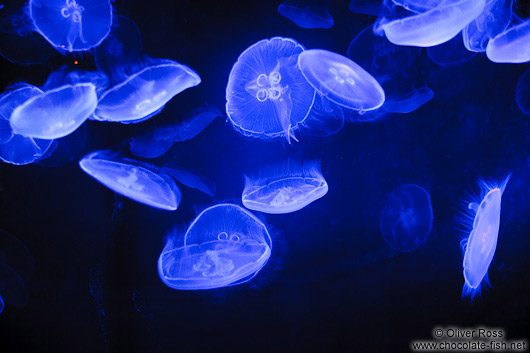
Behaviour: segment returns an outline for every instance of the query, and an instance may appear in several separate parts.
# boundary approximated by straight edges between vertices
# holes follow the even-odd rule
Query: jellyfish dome
[[[158,270],[161,280],[169,287],[180,290],[204,290],[236,285],[250,281],[264,267],[271,255],[272,243],[268,230],[264,223],[249,212],[239,206],[231,204],[219,204],[202,211],[189,227],[184,236],[182,246],[178,246],[176,237],[170,238],[160,256],[158,262]]]
[[[354,110],[361,111],[369,111],[379,108],[385,102],[385,93],[375,78],[353,61],[341,55],[329,51],[317,49],[308,50],[299,55],[298,63],[303,75],[315,90],[321,95],[333,102],[343,107]]]
[[[488,42],[486,49],[486,53],[489,60],[496,63],[524,63],[530,61],[530,19],[520,24],[514,26],[499,34]]]
[[[53,141],[49,139],[47,140],[28,137],[15,133],[12,128],[10,122],[12,114],[17,108],[33,98],[42,96],[43,92],[36,87],[26,84],[19,84],[9,89],[0,96],[0,159],[5,162],[16,165],[24,165],[32,163],[42,157],[50,147]]]
[[[293,132],[308,116],[314,101],[315,91],[305,79],[297,66],[298,55],[304,51],[304,47],[293,39],[278,37],[262,40],[247,49],[239,56],[230,73],[226,90],[226,109],[228,118],[234,127],[244,135],[266,139],[285,137],[289,142]]]
[[[59,50],[64,50],[69,52],[80,51],[85,51],[98,46],[107,36],[110,31],[113,19],[112,5],[110,0],[29,0],[29,14],[32,19],[37,30],[51,45]]]
[[[287,0],[278,6],[278,11],[281,15],[290,20],[298,26],[302,28],[311,29],[313,28],[328,29],[334,26],[334,20],[329,12],[327,4],[327,0]]]
[[[311,161],[300,163],[288,160],[288,161],[278,166],[271,166],[260,171],[258,177],[246,178],[245,187],[242,196],[243,205],[249,209],[274,214],[281,214],[294,212],[303,208],[313,202],[323,197],[328,191],[328,185],[324,178],[320,169],[320,163],[317,161]]]
[[[402,186],[392,193],[388,198],[381,213],[380,226],[384,240],[394,249],[401,252],[408,252],[413,251],[420,247],[426,240],[428,235],[431,231],[433,222],[433,212],[430,197],[427,191],[418,185],[411,184]]]

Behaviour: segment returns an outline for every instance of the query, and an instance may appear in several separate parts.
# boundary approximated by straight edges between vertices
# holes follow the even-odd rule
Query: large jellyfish
[[[293,133],[308,115],[315,97],[315,91],[305,79],[297,65],[298,55],[306,49],[293,39],[278,37],[262,40],[247,48],[239,57],[230,73],[226,90],[226,107],[227,115],[233,126],[244,135],[266,139],[284,137],[290,142]]]
[[[384,103],[385,97],[385,93],[377,81],[371,75],[358,65],[349,59],[341,55],[325,50],[314,49],[306,51],[299,55],[298,63],[303,75],[319,94],[325,97],[331,101],[343,107],[350,109],[364,112],[379,108]]]
[[[516,102],[520,110],[526,115],[530,115],[530,70],[527,70],[519,79],[517,84],[516,91]]]
[[[250,281],[264,267],[271,255],[272,243],[268,230],[264,223],[249,212],[239,206],[231,204],[219,204],[202,211],[191,224],[185,234],[182,243],[177,236],[169,238],[158,260],[158,272],[161,279],[167,286],[180,290],[204,290],[236,285]]]
[[[85,156],[79,163],[82,170],[105,186],[118,193],[133,200],[155,208],[172,211],[177,209],[181,199],[181,191],[170,176],[180,181],[184,184],[212,195],[216,191],[208,187],[212,183],[203,181],[199,177],[180,169],[173,170],[169,167],[158,168],[129,159],[121,158],[109,151],[95,151]]]
[[[487,272],[495,254],[500,224],[501,203],[502,195],[510,178],[510,175],[500,182],[490,183],[483,181],[479,182],[480,190],[480,195],[468,203],[468,208],[463,222],[467,229],[468,235],[462,240],[461,245],[464,254],[463,265],[463,273],[465,282],[462,292],[463,297],[469,295],[473,298],[475,295],[480,293],[482,284],[489,284],[487,276]]]
[[[334,26],[334,20],[329,12],[327,2],[329,0],[287,0],[278,6],[278,12],[283,16],[287,18],[300,27],[308,29],[317,28],[328,29]]]
[[[61,51],[66,51],[70,52],[79,51],[85,51],[98,46],[109,34],[113,19],[112,5],[110,0],[29,0],[29,14],[32,19],[36,29],[51,45]]]
[[[420,7],[410,8],[419,13],[399,19],[393,20],[385,20],[380,23],[381,28],[389,41],[397,45],[424,47],[428,47],[441,44],[449,40],[455,36],[467,25],[481,14],[485,6],[485,0],[456,0],[458,1],[440,2],[427,2],[426,4],[436,5],[435,7],[426,9],[422,2],[406,2],[410,5],[413,4],[420,4]]]
[[[23,136],[14,132],[10,123],[10,119],[14,110],[29,100],[43,95],[42,91],[36,87],[26,84],[18,84],[7,89],[0,97],[0,159],[5,162],[16,165],[22,165],[29,164],[37,160],[43,156],[51,145],[54,140],[46,140]]]
[[[432,229],[433,217],[433,212],[429,193],[423,188],[417,185],[410,184],[401,186],[389,196],[385,204],[381,215],[380,226],[384,240],[394,249],[401,252],[408,252],[416,250],[424,243]]]
[[[488,42],[486,49],[486,53],[489,60],[498,63],[524,63],[530,61],[530,19],[529,19],[519,24],[511,27],[499,34]]]
[[[153,59],[148,57],[142,52],[140,34],[134,22],[123,17],[116,17],[116,23],[106,40],[96,49],[95,60],[98,68],[110,78],[111,87],[100,96],[97,109],[94,116],[96,120],[109,121],[125,123],[137,123],[148,119],[158,114],[174,96],[191,87],[197,86],[201,81],[199,75],[187,66],[168,59]]]
[[[313,202],[323,197],[328,191],[328,185],[321,172],[319,161],[309,161],[302,163],[289,160],[282,164],[262,169],[257,177],[245,177],[245,187],[242,196],[243,205],[249,209],[260,211],[265,213],[278,214],[283,214],[298,211]]]

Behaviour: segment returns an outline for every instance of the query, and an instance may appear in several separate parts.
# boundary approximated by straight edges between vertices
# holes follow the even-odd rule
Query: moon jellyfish
[[[482,283],[488,284],[487,272],[493,259],[497,244],[500,222],[501,203],[502,195],[509,180],[510,175],[499,183],[494,183],[480,182],[480,196],[468,203],[468,208],[467,212],[464,216],[464,223],[467,227],[468,236],[460,243],[464,254],[463,265],[463,273],[465,281],[462,292],[463,297],[470,295],[473,297],[480,292]]]
[[[308,117],[304,122],[304,132],[312,136],[325,137],[338,133],[343,127],[345,121],[349,118],[342,107],[334,103],[330,102],[327,98],[317,95],[313,106]]]
[[[519,24],[509,28],[489,41],[486,48],[486,53],[489,60],[498,63],[524,63],[530,61],[530,19]]]
[[[111,87],[100,96],[94,118],[98,120],[126,123],[135,123],[144,121],[158,114],[174,96],[191,87],[197,86],[201,81],[200,76],[189,67],[168,59],[153,59],[148,57],[142,52],[140,34],[134,22],[122,17],[118,17],[115,26],[105,41],[96,49],[95,60],[98,68],[110,78]]]
[[[236,285],[250,281],[265,265],[270,257],[272,248],[271,237],[265,224],[249,212],[239,206],[231,204],[219,204],[202,211],[191,224],[180,242],[181,237],[175,236],[169,238],[158,260],[158,271],[160,279],[169,287],[179,290],[204,290]]]
[[[284,137],[290,142],[293,132],[307,117],[314,101],[315,91],[305,79],[297,65],[298,55],[304,51],[304,47],[293,39],[278,37],[262,40],[247,48],[239,57],[230,73],[226,90],[226,110],[229,120],[236,129],[244,135],[266,139]]]
[[[243,205],[249,209],[272,214],[281,214],[294,212],[303,208],[313,202],[323,197],[328,191],[328,185],[324,178],[320,169],[320,163],[317,161],[304,162],[304,164],[288,161],[278,166],[274,166],[261,170],[258,177],[245,177],[245,187],[242,196]]]
[[[377,109],[384,103],[385,97],[385,93],[377,81],[367,72],[358,65],[349,59],[338,54],[324,50],[312,49],[314,50],[308,50],[299,55],[298,63],[303,75],[315,90],[321,95],[333,102],[343,107],[354,110],[363,111],[367,111]]]
[[[36,87],[26,84],[18,84],[6,90],[0,97],[0,159],[5,162],[16,165],[24,165],[29,164],[37,160],[43,156],[51,145],[53,141],[34,138],[20,135],[14,132],[10,123],[10,119],[14,110],[29,100],[37,97],[42,96],[43,92]]]
[[[315,28],[328,29],[334,26],[334,20],[328,9],[327,0],[287,0],[278,6],[278,11],[281,15],[290,20],[298,26],[303,28],[310,29]]]
[[[485,5],[485,0],[459,0],[448,2],[439,2],[437,6],[426,11],[396,20],[386,20],[380,23],[381,27],[389,41],[397,45],[424,47],[428,47],[441,44],[449,40],[455,36],[467,25],[481,14]]]
[[[430,59],[437,64],[443,66],[448,65],[452,65],[466,62],[470,61],[474,57],[476,53],[471,51],[467,50],[463,43],[462,37],[459,33],[457,36],[446,42],[442,44],[435,46],[427,48],[427,52]]]
[[[394,249],[401,252],[408,252],[413,251],[420,247],[426,240],[432,228],[433,218],[433,212],[429,193],[423,188],[417,185],[410,184],[408,185],[403,185],[391,194],[386,201],[381,215],[380,226],[384,240]]]
[[[516,102],[520,110],[526,115],[530,115],[530,70],[527,70],[519,79],[517,84],[516,91]]]
[[[29,14],[33,21],[36,29],[51,45],[59,50],[64,50],[69,52],[80,51],[85,51],[98,46],[109,34],[113,18],[111,0],[29,0]]]

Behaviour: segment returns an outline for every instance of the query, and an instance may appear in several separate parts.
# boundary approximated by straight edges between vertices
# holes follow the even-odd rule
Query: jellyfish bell
[[[310,29],[315,28],[328,29],[334,26],[334,20],[328,9],[327,0],[286,0],[278,6],[278,12],[284,17],[290,20],[298,26],[302,28]]]
[[[499,34],[488,42],[486,49],[486,53],[489,60],[496,63],[524,63],[530,61],[530,18],[521,23],[511,27]]]
[[[190,225],[183,238],[183,244],[177,244],[179,237],[173,237],[169,239],[158,260],[158,272],[161,279],[167,286],[179,290],[204,290],[236,285],[250,281],[265,265],[270,258],[272,247],[271,237],[267,228],[263,222],[242,207],[232,204],[219,204],[202,211]]]

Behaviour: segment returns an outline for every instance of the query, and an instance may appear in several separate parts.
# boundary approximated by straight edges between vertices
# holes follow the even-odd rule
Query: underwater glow
[[[263,222],[241,207],[233,204],[219,204],[202,211],[190,225],[183,238],[176,235],[169,238],[158,260],[158,271],[160,279],[169,287],[179,290],[202,290],[218,288],[240,284],[250,281],[265,265],[270,257],[272,248],[272,242],[267,228]]]
[[[432,228],[433,220],[433,212],[429,193],[423,188],[417,185],[409,184],[400,187],[390,195],[385,203],[380,220],[380,227],[384,240],[394,249],[401,252],[409,252],[418,249],[426,240]]]
[[[327,0],[287,0],[278,6],[278,12],[283,16],[287,18],[300,27],[308,29],[317,28],[328,29],[334,26],[334,20],[328,9]]]
[[[313,104],[315,91],[307,82],[297,66],[298,55],[305,50],[297,41],[288,38],[274,37],[275,38],[262,40],[252,45],[241,54],[231,70],[226,91],[226,110],[228,118],[234,127],[244,135],[266,139],[271,138],[284,137],[289,141],[299,124],[305,120]]]
[[[384,112],[393,113],[407,114],[416,110],[423,105],[431,100],[434,96],[434,92],[430,89],[426,87],[416,89],[402,95],[397,95],[387,96],[385,102],[381,108]]]
[[[283,164],[261,169],[257,178],[251,177],[245,177],[245,187],[242,196],[243,205],[249,209],[272,214],[283,214],[298,211],[313,202],[323,197],[328,191],[328,185],[323,176],[318,161],[311,161],[299,163],[288,160]]]
[[[113,17],[111,0],[29,0],[29,14],[33,21],[36,29],[51,45],[59,50],[64,50],[70,52],[88,50],[97,46],[104,40],[109,33],[111,28]]]
[[[489,60],[498,63],[522,63],[530,61],[530,19],[519,24],[509,28],[489,41],[486,48],[486,53]]]
[[[341,55],[325,50],[313,49],[305,51],[299,55],[298,62],[300,68],[304,76],[317,92],[331,101],[343,107],[354,110],[363,111],[367,111],[377,109],[384,103],[385,97],[385,93],[377,81],[371,75],[358,65],[349,59]]]

